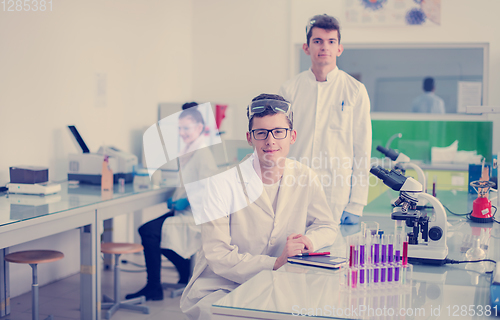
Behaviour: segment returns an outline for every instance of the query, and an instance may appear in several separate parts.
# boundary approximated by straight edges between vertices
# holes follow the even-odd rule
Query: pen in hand
[[[313,252],[309,253],[303,253],[296,255],[300,257],[303,256],[313,256],[328,255],[331,253],[329,252]]]

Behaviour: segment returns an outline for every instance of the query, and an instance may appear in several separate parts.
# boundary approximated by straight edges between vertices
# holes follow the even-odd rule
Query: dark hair
[[[424,79],[423,84],[423,90],[426,92],[430,92],[435,89],[434,79],[432,77],[428,77]]]
[[[260,113],[255,113],[250,119],[249,113],[249,109],[247,106],[247,116],[249,119],[249,131],[251,131],[252,130],[253,122],[254,117],[258,117],[261,118],[265,116],[277,114],[279,113],[275,111],[269,106],[268,105],[264,111]],[[261,94],[256,97],[252,99],[252,102],[262,100],[271,99],[288,102],[286,99],[279,95],[275,94]],[[291,129],[293,129],[293,121],[292,121],[287,117],[286,117],[288,121],[290,130]],[[292,113],[292,117],[291,117],[293,120],[293,110]]]
[[[338,42],[340,45],[341,36],[340,29],[340,25],[337,19],[333,17],[326,14],[321,15],[316,15],[310,19],[307,28],[306,26],[307,33],[306,38],[307,36],[307,45],[309,46],[313,28],[319,28],[324,29],[329,31],[333,30],[337,30],[338,36]]]
[[[199,103],[193,102],[187,102],[189,103],[184,103],[182,107],[183,111],[181,113],[179,117],[179,119],[184,118],[188,116],[191,116],[193,120],[197,123],[202,123],[204,128],[206,126],[205,125],[203,117],[197,107]]]

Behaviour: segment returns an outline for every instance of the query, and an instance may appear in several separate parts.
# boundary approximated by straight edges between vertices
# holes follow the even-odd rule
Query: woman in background
[[[201,227],[195,224],[185,188],[181,186],[175,190],[172,198],[167,201],[170,211],[158,218],[143,224],[138,230],[141,237],[144,253],[147,275],[147,285],[138,292],[126,295],[126,299],[130,299],[145,295],[146,300],[163,300],[163,291],[161,283],[161,254],[173,263],[179,274],[179,283],[183,284],[188,282],[190,273],[190,258],[201,246]],[[192,182],[201,180],[216,172],[217,168],[213,155],[207,147],[204,136],[205,126],[203,116],[197,108],[198,103],[192,102],[183,104],[179,120],[179,134],[185,145],[179,154],[180,172],[184,183]]]

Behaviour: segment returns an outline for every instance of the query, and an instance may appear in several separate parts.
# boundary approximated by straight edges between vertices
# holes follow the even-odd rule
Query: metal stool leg
[[[120,300],[119,293],[120,295],[120,275],[119,260],[120,254],[115,254],[114,274],[114,301],[118,303]]]
[[[185,287],[177,289],[174,289],[171,293],[171,298],[173,299],[177,297],[177,296],[181,296],[183,294]]]
[[[188,284],[182,284],[166,283],[162,283],[162,286],[163,290],[173,289],[171,292],[171,297],[172,299],[177,297],[178,296],[182,295],[184,290],[187,285]]]
[[[120,275],[119,260],[120,254],[115,254],[114,275],[114,300],[110,301],[108,300],[112,300],[104,295],[104,299],[110,302],[103,302],[101,305],[101,309],[109,309],[106,313],[106,319],[110,319],[115,312],[120,308],[144,312],[144,314],[149,314],[149,307],[145,306],[140,306],[134,305],[145,303],[145,297],[143,296],[137,298],[121,301],[119,296],[120,294]]]
[[[32,319],[35,320],[39,320],[39,289],[37,271],[37,264],[29,264],[32,268]],[[53,315],[49,315],[45,320],[53,320]]]
[[[35,320],[39,320],[38,309],[38,289],[37,268],[37,264],[29,264],[32,268],[32,319]]]

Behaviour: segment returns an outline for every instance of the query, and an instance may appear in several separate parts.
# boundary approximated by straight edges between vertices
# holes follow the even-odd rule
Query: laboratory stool
[[[173,299],[183,294],[185,288],[186,288],[187,284],[177,283],[167,283],[163,282],[162,285],[163,290],[172,289],[171,294],[171,298]],[[192,275],[194,270],[194,269],[196,257],[196,253],[190,257],[190,279]]]
[[[188,284],[178,283],[162,283],[162,286],[163,290],[172,289],[173,289],[171,292],[171,297],[172,299],[177,297],[178,296],[182,295],[183,292],[187,285]]]
[[[37,265],[40,263],[45,263],[50,262],[57,261],[63,258],[64,254],[62,252],[49,250],[31,250],[27,251],[21,251],[8,254],[4,257],[6,261],[13,263],[18,263],[29,264],[32,268],[32,320],[39,320],[39,308],[38,293],[39,289],[38,284]],[[53,319],[53,315],[49,315],[46,319]]]
[[[104,300],[101,306],[102,309],[109,309],[106,314],[106,319],[110,319],[115,312],[120,308],[132,310],[141,311],[145,314],[149,314],[149,307],[135,305],[145,303],[145,297],[143,296],[137,298],[120,301],[120,285],[119,278],[120,274],[119,261],[120,254],[134,253],[143,251],[143,246],[139,244],[127,243],[101,243],[101,253],[111,254],[115,254],[114,273],[114,300],[104,295],[102,300]]]

